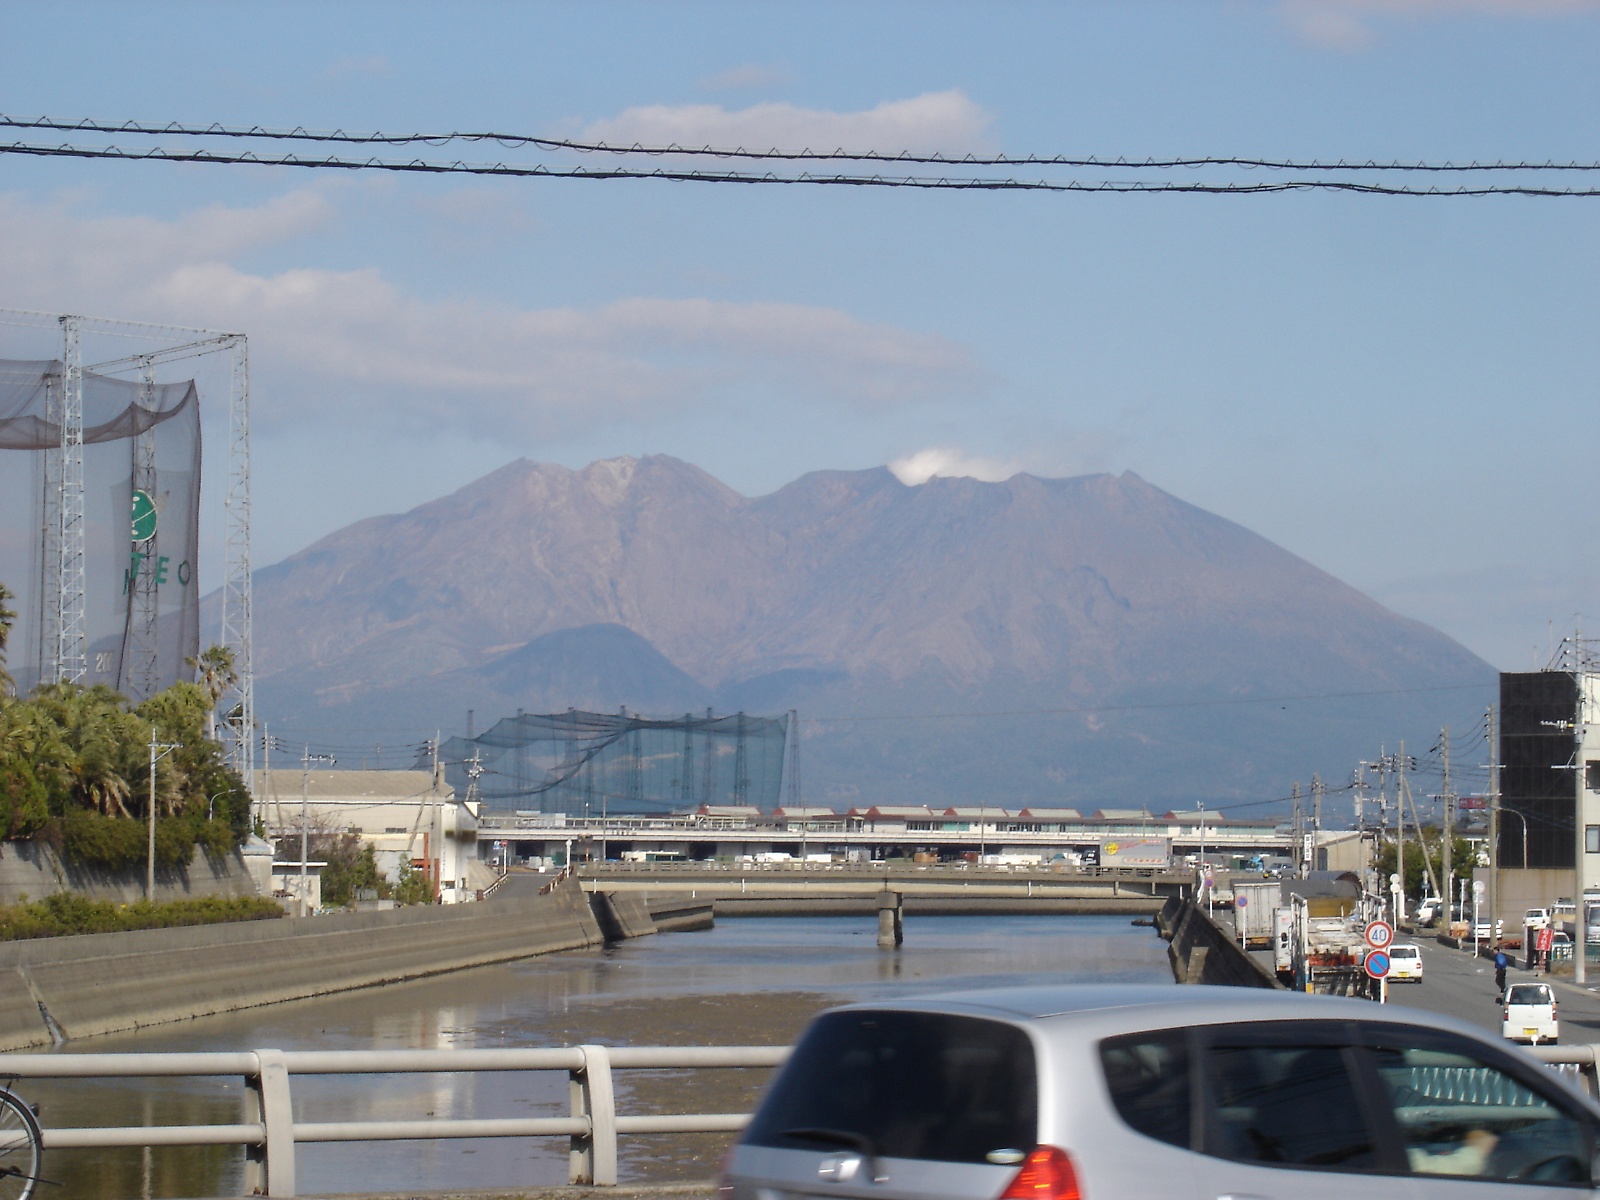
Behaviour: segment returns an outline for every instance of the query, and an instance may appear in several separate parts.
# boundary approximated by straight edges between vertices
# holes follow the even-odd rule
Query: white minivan
[[[1552,1044],[1558,1042],[1559,1028],[1557,1002],[1551,986],[1545,983],[1515,983],[1508,986],[1503,1007],[1503,1036],[1513,1041]]]
[[[1420,948],[1414,944],[1396,944],[1389,950],[1391,965],[1389,977],[1391,981],[1411,981],[1421,984],[1423,976],[1423,964]]]

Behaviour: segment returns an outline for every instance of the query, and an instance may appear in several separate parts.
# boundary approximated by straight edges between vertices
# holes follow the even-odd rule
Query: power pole
[[[1307,868],[1304,858],[1303,825],[1300,784],[1296,780],[1292,785],[1291,793],[1293,808],[1293,831],[1295,854],[1299,867],[1297,874],[1300,878],[1305,878]]]
[[[154,727],[152,729],[149,745],[149,785],[147,821],[148,831],[147,870],[145,897],[147,902],[154,903],[155,861],[156,767],[158,759],[178,748],[179,744],[157,743]]]
[[[1313,827],[1312,856],[1312,865],[1315,866],[1317,850],[1320,844],[1320,835],[1322,827],[1322,815],[1323,785],[1319,774],[1314,774],[1311,786],[1312,791]]]
[[[1453,819],[1454,797],[1451,785],[1450,732],[1446,725],[1441,731],[1443,828],[1442,861],[1442,870],[1445,886],[1453,891]],[[1450,922],[1450,910],[1451,894],[1445,893],[1440,896],[1446,906],[1444,911],[1446,931]]]
[[[1490,752],[1489,773],[1489,842],[1490,848],[1489,917],[1491,937],[1498,949],[1498,939],[1495,935],[1498,929],[1500,859],[1500,802],[1498,772],[1498,746],[1495,708],[1491,704],[1486,711],[1488,748]]]
[[[300,833],[301,834],[300,887],[298,899],[302,916],[310,915],[308,881],[308,808],[309,770],[312,762],[324,762],[332,766],[336,760],[330,755],[312,755],[307,744],[303,756],[302,807]]]

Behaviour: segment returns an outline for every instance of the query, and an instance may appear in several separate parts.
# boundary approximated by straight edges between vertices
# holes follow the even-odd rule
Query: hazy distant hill
[[[480,728],[517,709],[616,708],[663,714],[715,707],[770,713],[796,706],[805,722],[802,761],[807,795],[836,801],[987,798],[1004,804],[1177,804],[1280,793],[1317,770],[1336,785],[1383,741],[1433,738],[1442,722],[1471,723],[1488,699],[1493,669],[1436,630],[1399,616],[1246,529],[1176,499],[1131,474],[1051,480],[1021,474],[1001,484],[946,478],[909,488],[886,470],[812,473],[769,496],[748,500],[690,464],[661,456],[600,462],[579,471],[521,460],[409,513],[360,521],[255,576],[258,703],[267,719],[298,727],[461,731],[470,707]]]

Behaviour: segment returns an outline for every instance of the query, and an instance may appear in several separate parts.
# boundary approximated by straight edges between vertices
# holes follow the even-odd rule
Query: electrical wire
[[[303,158],[296,155],[224,154],[208,150],[178,151],[156,147],[140,150],[121,147],[49,146],[24,143],[0,143],[0,154],[97,160],[154,161],[223,165],[281,166],[317,170],[372,170],[401,173],[613,181],[651,179],[665,181],[757,185],[791,185],[875,187],[939,191],[1011,191],[1071,193],[1164,193],[1234,195],[1318,191],[1387,196],[1448,197],[1517,196],[1547,198],[1600,198],[1600,187],[1566,188],[1516,184],[1447,187],[1398,185],[1339,179],[1300,179],[1254,183],[1046,180],[799,173],[795,175],[733,171],[619,167],[602,169],[483,163],[324,158]]]
[[[156,124],[132,121],[113,123],[85,119],[73,121],[47,117],[25,118],[0,114],[0,127],[77,132],[395,146],[415,144],[438,146],[457,141],[590,154],[702,157],[762,161],[840,161],[914,165],[997,166],[1063,166],[1076,168],[1157,169],[1216,167],[1294,171],[1428,172],[1433,173],[1560,171],[1600,171],[1600,162],[1511,161],[1467,162],[1306,160],[1258,158],[1232,155],[1175,157],[1075,156],[1057,154],[991,155],[834,150],[830,151],[732,148],[706,146],[619,144],[520,134],[466,131],[398,134],[272,128],[261,126],[189,125],[179,122]]]

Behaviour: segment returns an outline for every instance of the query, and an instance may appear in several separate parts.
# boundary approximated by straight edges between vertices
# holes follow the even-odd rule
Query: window
[[[1292,1026],[1252,1036],[1246,1033],[1235,1043],[1219,1039],[1208,1048],[1205,1071],[1212,1095],[1204,1139],[1205,1152],[1223,1158],[1266,1165],[1288,1165],[1342,1171],[1371,1171],[1381,1169],[1380,1156],[1350,1069],[1350,1049],[1296,1038]]]
[[[1187,1149],[1191,1144],[1190,1056],[1184,1031],[1162,1031],[1110,1039],[1102,1043],[1100,1053],[1102,1066],[1116,1111],[1127,1125],[1141,1134]]]
[[[964,1163],[989,1163],[991,1153],[1032,1151],[1038,1140],[1035,1060],[1030,1039],[1019,1027],[999,1022],[946,1014],[855,1010],[823,1016],[807,1032],[744,1136],[748,1144],[795,1149],[837,1149],[845,1135],[883,1156]]]
[[[1600,791],[1600,760],[1587,760],[1585,764],[1585,771],[1586,789],[1594,791]]]
[[[1474,1045],[1448,1035],[1409,1030],[1388,1030],[1370,1051],[1401,1135],[1410,1169],[1417,1174],[1561,1185],[1589,1182],[1593,1136],[1588,1122],[1519,1073],[1486,1061]]]
[[[1585,853],[1600,853],[1600,825],[1585,825]]]

